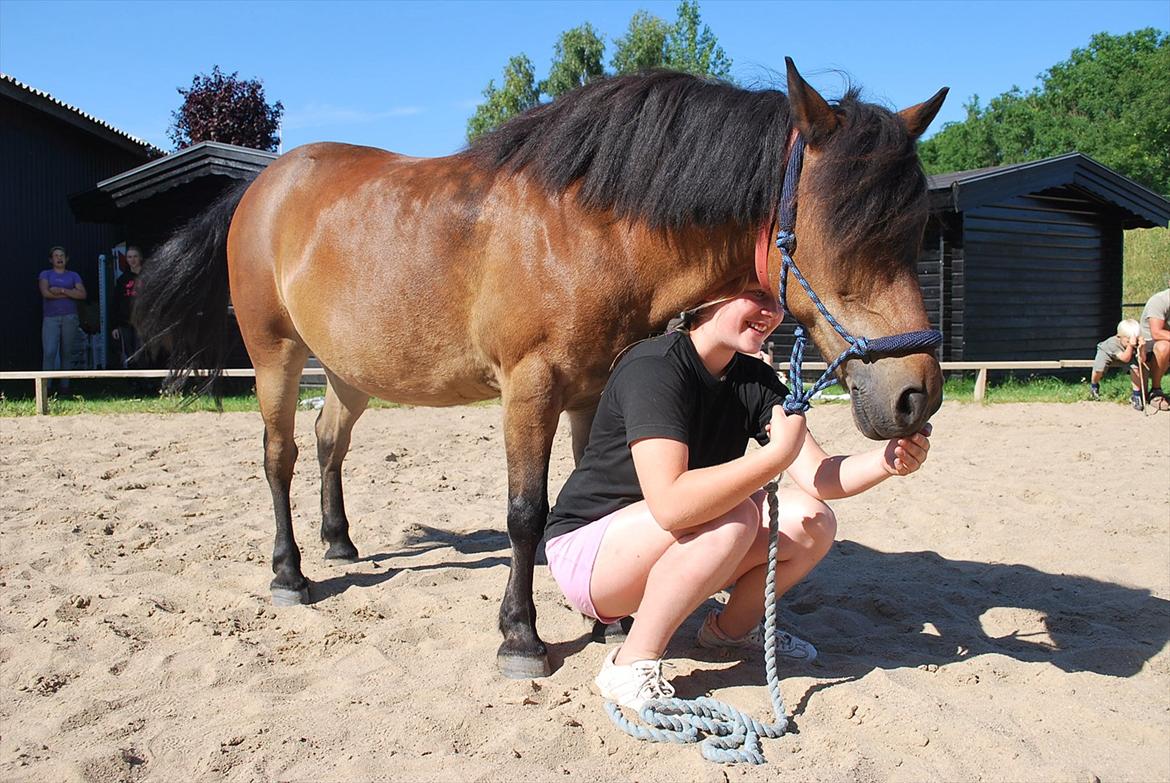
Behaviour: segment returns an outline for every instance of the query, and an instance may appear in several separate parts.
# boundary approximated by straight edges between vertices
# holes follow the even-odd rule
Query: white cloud
[[[361,124],[388,118],[412,116],[424,113],[425,108],[416,106],[396,106],[381,110],[358,109],[327,104],[318,104],[314,103],[299,109],[291,109],[287,111],[281,125],[287,129],[298,129],[327,126]]]

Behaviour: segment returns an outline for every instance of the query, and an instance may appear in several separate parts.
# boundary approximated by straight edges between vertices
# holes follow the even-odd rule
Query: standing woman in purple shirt
[[[66,270],[68,259],[65,249],[55,245],[50,251],[51,268],[41,272],[38,277],[38,283],[43,302],[42,340],[44,370],[62,369],[72,369],[74,345],[79,325],[77,301],[86,299],[87,294],[80,275],[73,271]],[[62,379],[58,389],[64,393],[69,391],[69,379]]]

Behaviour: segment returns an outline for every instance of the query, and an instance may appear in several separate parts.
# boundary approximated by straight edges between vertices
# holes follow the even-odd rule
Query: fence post
[[[35,391],[35,403],[37,415],[46,415],[49,413],[48,404],[48,388],[49,380],[44,377],[34,377]]]
[[[988,368],[981,368],[978,372],[974,389],[974,401],[978,402],[982,402],[986,395],[988,372]]]

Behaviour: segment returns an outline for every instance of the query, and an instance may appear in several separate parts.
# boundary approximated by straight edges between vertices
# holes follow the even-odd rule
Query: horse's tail
[[[230,188],[205,211],[188,222],[176,232],[155,252],[139,278],[133,318],[144,345],[143,350],[149,354],[168,353],[170,374],[164,383],[164,389],[178,391],[195,371],[208,371],[208,380],[200,391],[215,388],[229,350],[229,289],[226,248],[228,231],[233,215],[249,183],[242,183]]]

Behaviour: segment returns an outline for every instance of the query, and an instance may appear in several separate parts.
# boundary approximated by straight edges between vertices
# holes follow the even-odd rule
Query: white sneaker
[[[764,651],[764,630],[762,624],[753,629],[743,636],[737,639],[726,636],[718,627],[716,620],[718,613],[713,609],[707,616],[697,635],[697,645],[702,648],[731,648],[748,649],[760,652]],[[777,655],[810,663],[817,658],[817,650],[812,644],[786,632],[777,630]]]
[[[595,679],[595,683],[599,689],[603,698],[639,712],[645,702],[656,699],[674,697],[675,690],[662,675],[663,660],[639,660],[627,665],[618,665],[613,662],[621,647],[609,651],[601,670]]]

